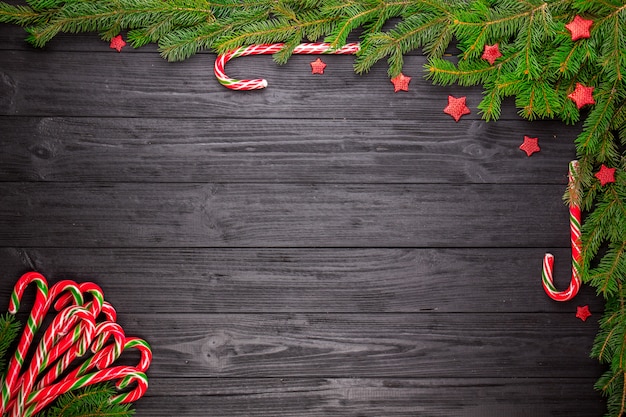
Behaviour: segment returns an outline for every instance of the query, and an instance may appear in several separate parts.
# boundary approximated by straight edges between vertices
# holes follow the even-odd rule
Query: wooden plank
[[[107,298],[121,313],[148,312],[164,314],[175,313],[212,313],[281,312],[336,313],[417,312],[424,311],[469,313],[524,312],[558,312],[574,314],[576,308],[570,303],[556,303],[545,295],[540,283],[540,272],[543,249],[319,249],[154,249],[0,248],[0,263],[3,267],[3,278],[0,282],[0,308],[8,303],[13,285],[21,274],[31,270],[41,271],[51,283],[70,278],[79,282],[88,280],[98,283],[104,290]],[[569,283],[570,250],[550,248],[556,259],[555,279],[559,288],[566,288]],[[578,305],[588,304],[594,314],[601,312],[604,304],[591,287],[584,286],[574,302]],[[32,305],[34,291],[29,291],[24,303]]]
[[[447,121],[437,121],[423,125],[409,121],[365,120],[295,120],[273,119],[222,120],[190,119],[47,118],[3,117],[0,122],[5,138],[0,144],[0,163],[3,181],[54,181],[211,182],[354,183],[470,183],[552,183],[565,184],[568,162],[575,157],[574,141],[579,127],[563,127],[551,122],[502,121],[498,123],[452,124]],[[518,148],[523,138],[509,132],[524,132],[541,140],[542,152],[530,159]]]
[[[363,185],[218,184],[65,183],[0,183],[0,246],[111,247],[383,247],[569,247],[567,208],[561,202],[563,187],[559,185],[401,185],[385,184]]]
[[[479,118],[477,107],[481,99],[481,88],[445,87],[434,86],[422,77],[425,58],[421,56],[408,56],[405,61],[406,74],[414,77],[409,92],[394,93],[383,62],[375,66],[367,75],[359,76],[352,71],[353,56],[324,56],[328,65],[323,76],[310,75],[311,56],[296,56],[281,68],[273,63],[270,56],[240,58],[227,65],[230,77],[265,77],[270,83],[268,90],[252,92],[233,92],[220,85],[213,75],[214,55],[197,55],[180,64],[169,64],[157,54],[137,54],[58,52],[47,54],[40,51],[2,51],[0,59],[0,114],[27,116],[197,117],[246,119],[251,118],[304,118],[410,120],[420,123],[445,121],[454,126],[451,117],[443,113],[448,95],[465,96],[472,112],[458,123],[470,126]],[[502,119],[520,119],[513,105],[503,106]]]
[[[590,379],[536,378],[511,378],[498,379],[489,378],[453,379],[365,379],[361,378],[313,379],[284,378],[278,379],[201,378],[151,379],[148,394],[136,404],[136,416],[202,416],[208,414],[226,417],[242,416],[289,417],[369,416],[452,416],[483,417],[487,416],[538,417],[561,415],[574,416],[601,416],[605,409],[601,396],[591,388],[594,381]]]
[[[129,313],[117,317],[127,334],[141,337],[152,344],[154,358],[149,374],[157,378],[186,377],[309,377],[338,378],[361,377],[392,378],[469,378],[492,377],[599,378],[604,368],[588,356],[594,338],[591,329],[597,325],[597,316],[582,322],[571,314],[480,313],[452,314],[445,313],[387,314],[154,314]],[[165,293],[162,301],[168,302]]]

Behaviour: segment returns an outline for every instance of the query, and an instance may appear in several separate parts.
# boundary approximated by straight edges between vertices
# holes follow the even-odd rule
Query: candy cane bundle
[[[214,69],[216,77],[221,84],[230,89],[237,90],[253,90],[265,88],[268,85],[266,79],[247,79],[241,80],[228,77],[224,71],[225,64],[230,60],[237,57],[252,55],[256,55],[273,54],[278,52],[286,45],[283,43],[276,43],[274,44],[261,44],[238,48],[218,56],[215,62]],[[350,43],[340,48],[332,48],[330,44],[326,43],[302,43],[293,50],[293,54],[355,54],[361,46],[357,43]]]
[[[553,271],[554,257],[551,253],[546,253],[543,260],[542,277],[543,288],[549,297],[557,301],[567,301],[573,298],[579,291],[581,284],[581,210],[579,204],[579,194],[578,161],[571,161],[569,165],[568,185],[569,201],[570,199],[569,209],[571,246],[572,250],[572,275],[569,287],[563,291],[558,291],[554,285],[553,278]]]
[[[79,284],[68,280],[61,281],[49,288],[44,276],[36,272],[30,272],[23,275],[15,285],[9,305],[9,314],[17,314],[23,294],[30,284],[36,285],[37,291],[33,307],[15,352],[9,362],[7,372],[1,383],[0,415],[15,417],[31,417],[45,409],[63,394],[98,383],[117,380],[116,386],[121,392],[108,400],[113,404],[133,402],[142,397],[147,390],[148,384],[145,373],[151,363],[152,355],[149,345],[141,339],[126,336],[122,328],[115,322],[116,316],[114,308],[104,300],[103,291],[94,283]],[[125,349],[138,349],[141,355],[140,363],[136,366],[113,366]],[[49,310],[53,306],[58,312],[41,337],[39,343],[33,350],[31,345]],[[24,360],[31,357],[29,365]]]

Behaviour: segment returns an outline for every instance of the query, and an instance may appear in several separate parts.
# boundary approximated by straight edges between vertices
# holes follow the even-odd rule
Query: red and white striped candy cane
[[[16,284],[10,298],[9,309],[9,314],[16,314],[20,306],[21,300],[26,288],[32,283],[36,284],[37,288],[36,298],[29,317],[14,355],[9,362],[8,369],[3,382],[1,391],[0,414],[5,412],[13,394],[14,394],[21,369],[35,334],[41,325],[47,310],[48,304],[49,290],[47,281],[44,276],[36,272],[29,272],[21,276]]]
[[[230,60],[237,57],[252,55],[256,55],[273,54],[278,52],[284,47],[285,43],[277,43],[275,44],[261,44],[253,45],[232,50],[226,53],[218,55],[214,66],[214,70],[216,77],[221,84],[230,89],[237,90],[253,90],[265,88],[268,84],[266,79],[247,79],[241,80],[228,77],[224,71],[225,64]],[[332,48],[329,43],[302,43],[294,49],[293,54],[355,54],[360,48],[359,43],[349,43],[340,48]]]
[[[542,277],[543,288],[549,297],[557,301],[567,301],[573,298],[579,291],[581,284],[581,262],[582,258],[581,247],[581,210],[579,204],[579,198],[578,161],[571,161],[569,165],[568,185],[568,189],[570,200],[569,208],[570,230],[572,253],[572,275],[569,287],[563,291],[558,291],[554,285],[553,278],[553,271],[554,257],[551,253],[546,253],[543,260]]]
[[[30,316],[15,354],[18,357],[24,358],[30,347],[33,336],[39,328],[43,319],[52,304],[56,301],[55,308],[59,310],[66,304],[72,301],[77,304],[81,304],[83,299],[77,284],[70,280],[61,280],[48,289],[45,277],[37,272],[30,272],[23,275],[18,281],[12,294],[9,309],[10,314],[15,314],[19,308],[21,298],[25,289],[30,283],[35,282],[38,287],[37,297]],[[0,409],[3,412],[9,409],[8,403],[19,388],[19,382],[25,377],[19,375],[22,364],[16,361],[14,357],[9,366],[9,371],[3,385],[2,392],[2,405]],[[37,366],[38,355],[34,355],[33,360]]]
[[[136,387],[128,392],[114,396],[109,400],[113,403],[126,403],[133,402],[142,397],[148,387],[148,381],[146,375],[135,368],[126,366],[119,366],[98,371],[78,378],[64,378],[61,382],[44,388],[36,392],[31,393],[26,400],[27,405],[22,417],[29,417],[35,415],[59,397],[65,393],[91,385],[103,382],[118,380],[115,386],[119,389],[125,389],[132,383],[137,383]]]
[[[97,324],[95,331],[95,339],[92,348],[93,355],[88,358],[82,363],[68,373],[66,378],[77,378],[92,370],[93,368],[104,369],[108,367],[120,356],[123,349],[126,338],[122,327],[116,323],[107,321]],[[37,391],[54,383],[62,374],[66,372],[69,366],[78,356],[79,347],[74,344],[66,354],[45,376],[41,378],[37,386]],[[113,338],[113,345],[110,351],[108,345],[105,344],[109,338]]]
[[[69,306],[54,318],[53,322],[46,330],[30,362],[30,366],[19,380],[17,398],[13,403],[10,415],[14,417],[21,417],[24,413],[24,401],[30,393],[35,383],[37,376],[44,372],[46,368],[60,357],[74,345],[84,338],[93,339],[95,328],[94,319],[90,311],[81,306]],[[59,341],[59,334],[64,334]],[[74,331],[69,330],[74,327]]]
[[[53,366],[49,368],[44,376],[40,378],[36,389],[38,390],[52,383],[59,378],[78,357],[84,345],[84,338],[93,340],[92,346],[94,346],[99,342],[95,340],[108,331],[108,325],[115,326],[116,330],[121,328],[118,324],[109,322],[99,323],[93,330],[92,335],[84,329],[91,329],[91,322],[93,319],[88,311],[84,310],[85,315],[78,317],[87,322],[84,323],[75,323],[74,331],[70,332],[60,340],[50,349],[48,362],[49,366],[54,360],[58,360]],[[103,335],[108,337],[108,334]]]

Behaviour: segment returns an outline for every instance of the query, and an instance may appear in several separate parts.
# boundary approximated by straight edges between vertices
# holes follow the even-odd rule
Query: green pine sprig
[[[10,358],[8,354],[10,349],[16,340],[22,326],[20,322],[15,317],[15,316],[8,313],[0,316],[0,374],[5,375]]]
[[[69,392],[63,395],[50,407],[45,411],[39,414],[40,417],[129,417],[135,414],[130,404],[114,404],[110,402],[110,398],[116,394],[115,388],[109,384],[103,383],[89,386],[79,390]]]

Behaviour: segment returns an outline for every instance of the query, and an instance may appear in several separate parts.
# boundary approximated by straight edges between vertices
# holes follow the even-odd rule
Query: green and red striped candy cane
[[[12,406],[10,416],[19,417],[23,415],[25,406],[24,401],[31,392],[37,377],[44,372],[48,365],[53,363],[67,351],[77,344],[84,343],[82,339],[87,338],[91,341],[94,337],[95,327],[95,320],[90,311],[81,306],[71,306],[64,309],[60,314],[56,316],[51,326],[48,327],[32,357],[29,367],[19,380],[18,385],[17,397]],[[64,335],[59,338],[59,334]]]
[[[116,387],[119,389],[127,389],[131,383],[137,383],[136,387],[130,391],[113,397],[110,401],[113,403],[128,403],[133,402],[142,397],[148,387],[148,380],[145,374],[133,367],[125,366],[119,366],[102,370],[77,378],[65,378],[60,382],[42,389],[29,395],[26,401],[27,404],[23,416],[19,417],[30,417],[38,413],[50,404],[57,398],[65,393],[103,382],[113,381],[117,380]]]
[[[15,315],[19,309],[22,297],[27,287],[34,282],[37,288],[35,301],[32,309],[14,355],[10,361],[8,367],[2,386],[1,394],[0,415],[6,411],[12,396],[15,392],[21,369],[24,363],[25,358],[36,333],[40,326],[46,313],[47,302],[49,294],[49,290],[47,282],[44,276],[36,272],[28,272],[20,277],[12,292],[9,304],[9,313]]]
[[[278,52],[286,45],[283,43],[276,43],[274,44],[258,44],[245,47],[241,47],[219,55],[215,61],[214,72],[216,77],[221,84],[230,89],[244,91],[261,89],[267,87],[267,80],[263,79],[235,79],[226,75],[224,69],[226,63],[230,60],[237,57],[252,55],[258,55],[273,54]],[[332,48],[330,43],[302,43],[293,49],[293,54],[354,54],[358,52],[360,48],[359,43],[349,43],[340,48]]]
[[[77,378],[84,375],[88,372],[95,368],[101,370],[106,368],[113,364],[120,356],[125,347],[126,337],[122,328],[119,324],[107,321],[99,324],[96,329],[97,338],[92,346],[93,355],[77,367],[67,374],[66,378]],[[60,373],[37,388],[42,388],[55,380],[63,373]],[[114,343],[107,345],[105,340],[100,337],[105,335],[106,339],[112,338]]]
[[[37,272],[30,272],[23,275],[16,283],[9,306],[10,314],[16,314],[26,287],[32,283],[37,283],[37,296],[25,329],[18,345],[13,359],[10,364],[2,389],[2,412],[9,410],[9,403],[15,394],[22,379],[20,372],[23,365],[23,359],[29,350],[34,336],[51,306],[54,301],[58,298],[54,308],[60,310],[67,304],[72,301],[77,305],[82,304],[83,300],[80,290],[75,282],[70,280],[62,280],[49,289],[45,277]],[[36,354],[33,359],[37,367],[39,358]],[[33,364],[31,363],[31,373]]]
[[[85,339],[92,341],[97,337],[97,331],[95,321],[90,311],[81,306],[69,307],[61,313],[67,317],[63,319],[67,324],[61,332],[66,334],[57,341],[54,337],[50,340],[47,330],[42,339],[42,343],[44,343],[45,361],[45,366],[41,369],[40,373],[46,370],[48,366],[54,364],[42,378],[37,382],[38,389],[51,383],[59,377],[76,358],[80,357],[82,347],[87,343]],[[51,326],[48,330],[54,329],[55,326]],[[54,335],[55,329],[50,332]]]
[[[146,373],[152,358],[152,353],[148,344],[142,339],[125,336],[122,328],[116,322],[116,310],[105,301],[101,287],[89,282],[78,285],[74,281],[64,280],[49,288],[44,276],[36,272],[29,272],[21,277],[16,284],[9,305],[9,312],[16,315],[26,288],[33,283],[37,286],[36,298],[27,323],[2,383],[2,399],[0,403],[0,415],[14,417],[29,417],[41,411],[62,394],[78,388],[101,382],[117,380],[117,388],[124,391],[110,398],[111,403],[126,403],[135,401],[143,395],[148,387]],[[141,356],[138,366],[111,366],[125,349],[139,349]],[[43,320],[53,303],[58,313],[45,331],[33,353],[29,351]],[[80,365],[77,360],[90,349],[94,352]],[[30,358],[26,371],[22,371],[26,357]],[[91,299],[85,301],[85,295],[91,295]],[[97,323],[98,319],[105,319],[102,323]],[[132,384],[137,385],[128,391]]]
[[[551,253],[546,253],[543,260],[542,277],[543,288],[549,297],[557,301],[567,301],[572,299],[578,292],[581,286],[581,262],[582,258],[581,247],[581,211],[579,203],[580,199],[580,191],[579,170],[578,161],[571,161],[569,165],[568,186],[569,204],[570,231],[572,254],[572,275],[570,283],[567,289],[563,291],[556,290],[553,280],[553,273],[554,257]]]

